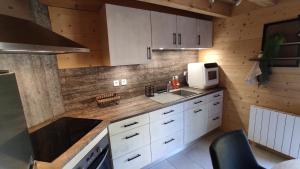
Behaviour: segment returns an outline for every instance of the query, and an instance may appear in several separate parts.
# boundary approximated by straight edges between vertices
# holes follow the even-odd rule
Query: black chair
[[[209,149],[210,149],[210,153],[214,169],[265,169],[258,164],[252,152],[248,141],[242,130],[236,130],[238,131],[233,131],[225,134],[214,140]]]

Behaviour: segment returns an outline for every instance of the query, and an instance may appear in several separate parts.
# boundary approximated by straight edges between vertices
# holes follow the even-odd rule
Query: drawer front
[[[150,113],[150,121],[154,121],[161,120],[161,119],[169,117],[182,112],[183,110],[183,104],[179,104],[172,106],[168,107],[158,110],[154,111]]]
[[[214,93],[207,96],[208,97],[208,101],[214,101],[212,100],[223,98],[223,91],[219,91],[219,92]]]
[[[221,126],[222,122],[222,113],[218,113],[220,114],[217,114],[213,116],[208,118],[208,128],[207,126],[208,132],[213,130],[214,129],[215,129]]]
[[[216,100],[210,102],[209,105],[209,117],[212,117],[218,114],[222,114],[223,108],[223,99],[221,98],[217,99],[214,99]]]
[[[182,130],[178,132],[177,132],[151,143],[152,160],[153,162],[165,156],[182,148],[183,144],[183,132]]]
[[[145,166],[151,163],[151,158],[150,145],[149,145],[142,148],[136,150],[118,158],[113,160],[114,169],[140,169]]]
[[[146,145],[149,144],[150,144],[150,137],[149,128],[149,124],[142,126],[123,133],[116,135],[110,137],[111,146],[112,152],[112,157],[115,158],[116,158],[136,149]]]
[[[110,135],[116,135],[116,134],[124,132],[140,126],[142,126],[148,123],[149,123],[149,113],[145,114],[131,118],[110,124],[109,127],[109,131]]]
[[[204,104],[207,103],[207,96],[202,96],[204,97],[201,97],[188,101],[184,103],[183,102],[183,106],[184,110],[188,110],[199,106]]]
[[[150,125],[151,141],[155,141],[156,140],[164,137],[168,135],[170,134],[168,133],[172,133],[183,129],[183,112],[182,112],[178,114],[164,119],[157,122],[151,123]]]

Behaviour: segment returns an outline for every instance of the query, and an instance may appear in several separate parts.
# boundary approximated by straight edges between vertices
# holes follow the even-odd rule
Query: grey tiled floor
[[[150,169],[213,169],[209,153],[209,146],[214,139],[221,134],[223,133],[219,131],[217,131],[203,138],[196,143],[192,145],[185,150],[168,158],[168,159],[164,160],[153,166],[152,165]],[[286,160],[286,159],[256,147],[252,147],[254,153],[256,157],[256,158],[260,164],[261,165],[268,169],[271,169],[273,165],[282,161]]]

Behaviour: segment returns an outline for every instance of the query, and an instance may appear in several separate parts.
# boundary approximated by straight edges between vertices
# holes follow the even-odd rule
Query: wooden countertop
[[[121,100],[119,105],[112,106],[104,108],[99,108],[97,107],[80,110],[65,113],[65,114],[52,120],[52,121],[62,117],[69,117],[82,118],[95,119],[104,120],[100,124],[93,129],[76,143],[65,152],[52,162],[50,163],[43,162],[37,161],[36,165],[38,169],[49,169],[53,168],[54,169],[61,168],[69,161],[78,153],[111,123],[142,114],[147,113],[166,107],[199,97],[219,91],[224,90],[221,88],[215,88],[217,89],[203,90],[201,94],[194,95],[191,97],[187,97],[174,102],[163,104],[154,101],[144,96],[140,96],[125,100]],[[50,121],[44,123],[29,129],[30,133],[52,122]]]

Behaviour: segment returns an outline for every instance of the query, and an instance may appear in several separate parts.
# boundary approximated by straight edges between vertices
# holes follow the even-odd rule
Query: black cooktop
[[[66,117],[63,117],[36,131],[30,134],[32,144],[34,152],[35,160],[46,162],[51,162],[63,153],[80,139],[86,134],[100,123],[101,123],[101,120],[86,119]]]

